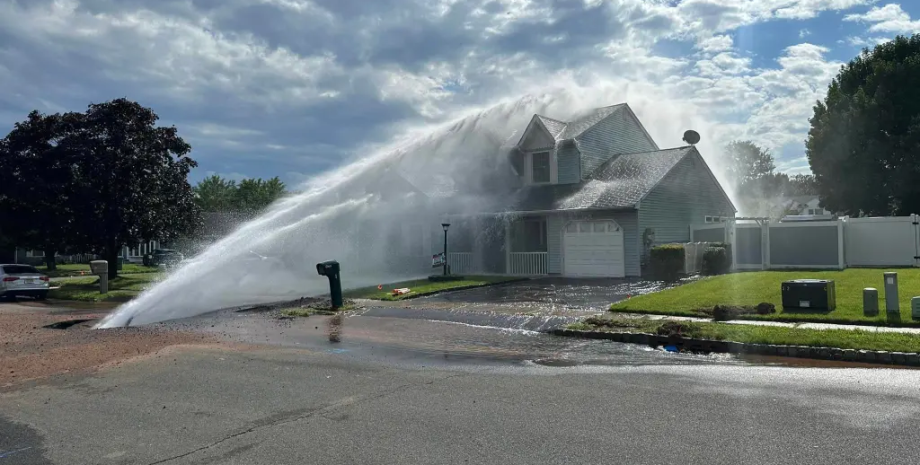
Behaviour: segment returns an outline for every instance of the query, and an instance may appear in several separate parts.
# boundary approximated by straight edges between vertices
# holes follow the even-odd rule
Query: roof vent
[[[684,134],[682,140],[687,143],[691,145],[697,144],[700,140],[700,134],[693,130],[687,130]]]

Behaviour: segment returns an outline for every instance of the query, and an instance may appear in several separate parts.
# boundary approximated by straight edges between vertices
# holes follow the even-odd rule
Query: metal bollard
[[[878,291],[874,288],[865,288],[863,291],[863,303],[864,315],[868,317],[876,316],[879,314],[878,297]]]
[[[890,314],[899,314],[898,289],[897,276],[897,272],[884,272],[884,288],[886,296],[886,311]]]

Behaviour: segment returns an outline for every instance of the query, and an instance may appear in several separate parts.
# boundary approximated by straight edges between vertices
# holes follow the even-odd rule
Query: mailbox
[[[333,308],[339,308],[343,306],[343,301],[340,276],[340,264],[336,261],[332,260],[319,263],[315,266],[319,275],[327,277],[329,281],[331,302]]]
[[[94,260],[90,262],[90,266],[92,274],[99,275],[108,273],[108,262],[105,260]]]

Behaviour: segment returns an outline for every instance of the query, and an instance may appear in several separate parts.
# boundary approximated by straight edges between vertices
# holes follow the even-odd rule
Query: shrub
[[[653,274],[657,279],[672,280],[677,279],[684,270],[684,264],[685,256],[684,247],[679,244],[669,244],[653,247],[650,252],[650,266]]]
[[[731,262],[730,249],[727,247],[710,247],[704,252],[702,266],[702,273],[705,275],[715,275],[727,273],[731,267]]]

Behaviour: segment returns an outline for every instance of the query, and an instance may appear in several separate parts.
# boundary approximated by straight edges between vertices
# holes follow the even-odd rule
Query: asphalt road
[[[284,344],[271,347],[244,346],[176,349],[92,374],[68,374],[0,393],[0,464],[115,464],[506,463],[765,464],[916,463],[920,447],[920,374],[914,370],[798,368],[756,365],[716,359],[673,365],[666,359],[638,365],[614,363],[630,354],[618,344],[591,340],[589,349],[598,357],[607,352],[613,362],[564,367],[539,365],[520,356],[501,357],[488,351],[455,358],[453,348],[474,336],[462,325],[406,320],[374,320],[365,316],[365,329],[355,322],[342,345]],[[457,328],[459,336],[449,344],[421,350],[382,341],[369,327],[388,333],[425,330],[429,325]],[[555,353],[578,350],[571,346],[558,346]]]

